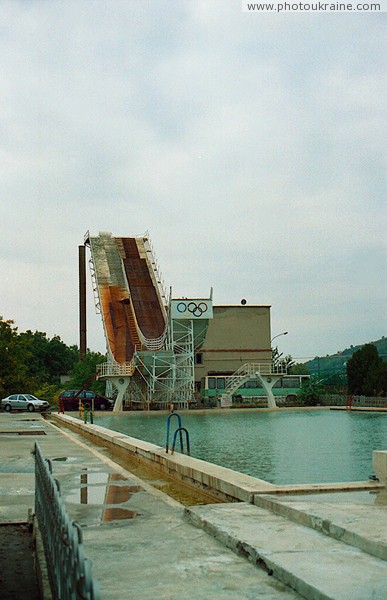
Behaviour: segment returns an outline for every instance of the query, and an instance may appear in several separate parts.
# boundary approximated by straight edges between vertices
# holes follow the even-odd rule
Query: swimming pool
[[[277,484],[358,481],[367,480],[372,471],[372,451],[387,449],[387,414],[319,410],[315,411],[288,411],[264,412],[256,411],[246,412],[236,411],[188,413],[182,414],[182,425],[189,430],[192,456]],[[133,412],[122,415],[102,415],[95,420],[95,424],[165,447],[167,415],[155,412]],[[173,419],[171,425],[170,446],[177,419]]]

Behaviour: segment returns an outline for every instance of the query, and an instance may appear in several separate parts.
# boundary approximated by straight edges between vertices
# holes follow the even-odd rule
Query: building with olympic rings
[[[203,346],[195,354],[195,392],[200,396],[203,378],[210,376],[232,375],[240,367],[246,363],[257,363],[270,365],[272,354],[270,342],[271,338],[270,315],[270,305],[251,304],[227,305],[213,305],[213,318],[209,323]]]
[[[96,311],[101,314],[107,349],[107,362],[99,366],[98,377],[107,381],[107,394],[115,398],[114,411],[140,404],[148,408],[173,401],[180,407],[186,407],[200,397],[201,381],[208,376],[229,376],[246,363],[263,365],[270,372],[271,358],[270,335],[270,306],[254,304],[248,305],[243,301],[238,305],[213,305],[212,291],[207,298],[174,298],[166,292],[148,235],[127,238],[113,237],[109,232],[102,232],[96,237],[86,232],[84,246],[79,247],[80,312],[80,344],[81,354],[86,351],[85,286],[85,247],[90,249],[89,261]]]

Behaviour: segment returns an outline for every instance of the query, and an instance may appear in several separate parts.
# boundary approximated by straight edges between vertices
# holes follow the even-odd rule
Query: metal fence
[[[387,408],[387,397],[376,397],[356,396],[352,396],[352,401],[351,406],[354,408],[358,407],[371,408]],[[346,406],[348,399],[348,395],[325,395],[319,395],[319,401],[322,405],[327,406]]]
[[[50,460],[43,457],[39,444],[35,442],[34,454],[35,458],[35,512],[43,542],[53,597],[57,600],[100,600],[98,583],[92,578],[91,562],[85,557],[82,536],[82,530],[78,523],[70,519],[67,513],[61,496],[59,482],[52,476],[52,464]]]

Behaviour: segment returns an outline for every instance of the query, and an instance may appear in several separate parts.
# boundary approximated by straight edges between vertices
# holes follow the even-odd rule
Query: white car
[[[1,400],[1,408],[6,411],[9,412],[14,409],[15,410],[28,410],[29,412],[40,411],[44,411],[49,408],[49,404],[47,401],[43,401],[30,394],[13,394],[4,399]]]

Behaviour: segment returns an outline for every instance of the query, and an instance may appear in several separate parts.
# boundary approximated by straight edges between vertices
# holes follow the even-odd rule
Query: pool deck
[[[0,523],[25,522],[34,505],[34,460],[31,452],[36,439],[44,456],[52,460],[54,476],[60,481],[62,494],[71,517],[79,522],[83,529],[86,556],[92,560],[94,575],[99,582],[102,599],[123,600],[132,597],[143,599],[209,600],[266,598],[274,600],[293,598],[360,600],[385,600],[387,588],[387,501],[385,483],[367,482],[357,491],[337,491],[336,485],[326,494],[300,493],[314,490],[288,488],[286,493],[278,493],[278,487],[256,479],[257,490],[244,501],[184,507],[108,458],[106,450],[38,415],[0,413],[0,439],[2,459],[0,469]],[[247,484],[235,474],[234,487]],[[176,464],[190,458],[175,454]],[[208,465],[210,472],[216,465]],[[64,426],[67,419],[60,419]]]

